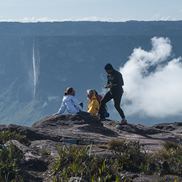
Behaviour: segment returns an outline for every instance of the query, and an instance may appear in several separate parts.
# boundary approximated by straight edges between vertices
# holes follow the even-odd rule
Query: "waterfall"
[[[33,54],[32,58],[33,64],[33,98],[35,98],[36,90],[36,86],[38,81],[39,71],[39,66],[40,60],[38,52],[37,54],[38,54],[36,57],[35,50],[35,46],[33,43]],[[38,58],[38,60],[35,59]]]
[[[33,90],[34,88],[33,93],[33,97],[35,97],[36,89],[36,68],[35,61],[35,57],[34,44],[33,45]]]

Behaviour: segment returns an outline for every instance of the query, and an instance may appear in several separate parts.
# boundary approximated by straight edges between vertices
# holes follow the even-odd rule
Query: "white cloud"
[[[26,17],[22,19],[9,19],[2,16],[0,16],[0,22],[21,22],[25,23],[32,22],[56,22],[73,21],[94,21],[111,22],[124,22],[132,20],[135,20],[136,18],[132,16],[124,18],[120,18],[108,15],[107,16],[101,17],[94,16],[84,17],[72,17],[61,19],[53,19],[46,17],[39,18],[33,17]],[[174,21],[179,20],[175,17],[167,16],[163,16],[159,14],[155,14],[149,21]],[[144,20],[147,21],[149,20]]]
[[[177,20],[176,17],[167,16],[163,16],[159,14],[154,15],[151,19],[153,21],[176,21]]]
[[[139,48],[135,48],[127,63],[119,70],[123,75],[124,80],[125,84],[124,89],[125,92],[123,96],[122,103],[126,115],[129,116],[136,114],[144,117],[146,116],[159,118],[163,118],[171,116],[182,116],[182,99],[181,94],[182,86],[181,82],[182,74],[182,66],[181,57],[169,61],[172,50],[171,41],[167,38],[157,38],[155,37],[151,39],[152,45],[152,49],[148,52]]]
[[[128,18],[118,18],[107,15],[108,16],[103,17],[99,17],[95,16],[89,17],[79,18],[81,17],[71,17],[73,18],[62,20],[65,21],[102,21],[106,22],[104,21],[109,22],[124,22],[132,19],[130,18],[132,17]]]
[[[58,100],[60,98],[57,96],[49,96],[48,99],[49,101]]]
[[[40,18],[31,17],[31,18],[26,17],[22,19],[7,19],[3,17],[0,17],[0,22],[21,22],[25,23],[30,22],[49,22],[60,21],[57,19],[50,19],[46,17]]]
[[[8,19],[4,17],[0,17],[0,22],[21,22],[25,23],[30,22],[53,22],[58,21],[56,22],[71,21],[95,21],[112,22],[123,22],[128,21],[132,19],[131,17],[127,18],[118,18],[109,16],[101,17],[92,16],[90,17],[72,17],[64,19],[51,19],[47,17],[40,18],[30,17],[32,18],[26,17],[22,19]]]
[[[44,107],[48,105],[48,104],[49,103],[45,102],[42,107],[44,108]]]
[[[103,75],[103,73],[102,74],[101,72],[100,77],[103,82],[105,79]]]
[[[62,77],[61,80],[63,82],[65,82],[67,79],[67,77]]]

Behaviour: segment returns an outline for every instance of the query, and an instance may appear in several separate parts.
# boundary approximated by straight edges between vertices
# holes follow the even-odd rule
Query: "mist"
[[[141,47],[135,48],[130,56],[128,61],[118,70],[122,73],[124,80],[124,92],[122,100],[122,107],[124,111],[126,116],[132,116],[136,115],[142,118],[152,117],[157,119],[171,117],[175,116],[176,117],[182,116],[182,99],[181,94],[182,86],[181,82],[182,74],[182,66],[181,57],[176,58],[172,50],[171,42],[169,38],[157,37],[153,37],[151,40],[151,51],[144,51]]]

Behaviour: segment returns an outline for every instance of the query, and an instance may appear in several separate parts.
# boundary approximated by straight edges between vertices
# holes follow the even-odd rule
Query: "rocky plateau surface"
[[[68,114],[66,115],[48,116],[36,122],[30,127],[15,125],[11,124],[7,125],[0,125],[0,132],[7,130],[14,131],[22,133],[26,132],[26,135],[31,144],[29,146],[25,146],[14,140],[9,141],[18,147],[22,152],[24,156],[23,161],[23,174],[25,181],[30,182],[38,181],[43,182],[51,182],[52,178],[50,168],[51,163],[55,158],[59,157],[57,146],[61,147],[66,146],[76,145],[79,147],[92,144],[92,153],[96,152],[98,156],[108,157],[112,155],[111,151],[107,149],[96,147],[99,145],[105,144],[114,139],[125,139],[128,141],[138,141],[145,146],[144,147],[147,152],[155,152],[159,151],[163,148],[165,141],[174,141],[181,145],[182,145],[182,122],[166,123],[159,124],[149,127],[138,124],[129,123],[125,125],[120,125],[119,122],[107,119],[100,121],[94,116],[83,117],[76,114]],[[148,181],[162,179],[165,181],[173,180],[174,176],[167,177],[160,177],[156,175],[150,176],[141,174],[137,174],[133,181],[137,182],[140,181]],[[44,155],[41,155],[41,151],[44,151]],[[177,179],[182,181],[182,177]],[[126,175],[131,175],[130,173],[126,173]],[[45,154],[46,150],[47,154]]]

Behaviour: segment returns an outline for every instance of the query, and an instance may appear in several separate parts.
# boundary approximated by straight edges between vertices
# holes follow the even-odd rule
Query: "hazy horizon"
[[[143,21],[175,21],[182,20],[182,1],[178,0],[169,1],[163,0],[157,1],[159,0],[137,0],[127,0],[129,1],[121,0],[76,0],[78,1],[70,0],[53,0],[55,1],[46,0],[43,2],[39,0],[35,1],[29,0],[7,0],[0,0],[0,21],[15,22],[13,21],[24,22],[39,22],[67,21],[96,21],[119,22],[123,22],[132,20]]]

